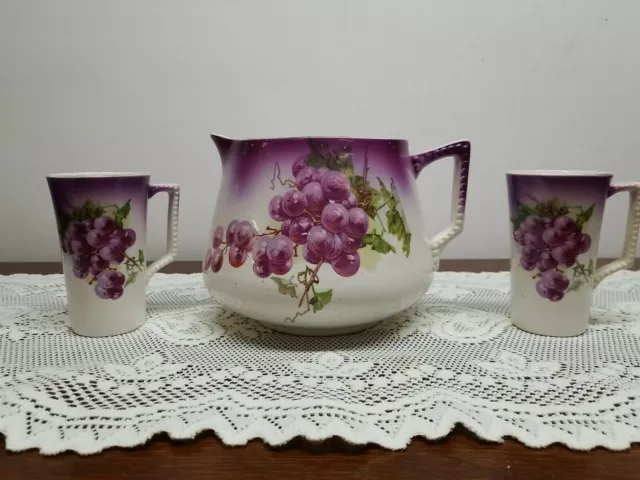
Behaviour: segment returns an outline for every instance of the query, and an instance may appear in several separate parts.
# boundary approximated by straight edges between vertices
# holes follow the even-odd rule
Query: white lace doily
[[[409,310],[363,333],[339,337],[310,338],[282,335],[223,309],[207,294],[200,275],[156,275],[149,286],[148,321],[141,329],[124,336],[96,339],[76,336],[68,329],[62,276],[0,276],[0,427],[9,450],[36,448],[48,455],[70,450],[84,454],[95,453],[109,447],[141,445],[156,433],[166,432],[173,438],[191,438],[205,429],[213,429],[226,445],[241,445],[256,437],[276,446],[300,435],[316,441],[336,435],[356,444],[372,442],[390,449],[403,449],[415,435],[433,439],[445,436],[459,422],[486,440],[498,441],[509,435],[534,448],[558,442],[575,449],[607,448],[622,449],[640,440],[640,274],[625,272],[614,275],[597,290],[590,329],[582,337],[546,338],[519,331],[508,322],[508,274],[439,273],[425,300]]]

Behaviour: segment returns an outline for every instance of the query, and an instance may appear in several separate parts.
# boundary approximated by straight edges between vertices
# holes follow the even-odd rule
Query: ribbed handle
[[[179,225],[178,227],[179,214],[180,187],[176,184],[157,184],[149,186],[149,198],[153,197],[156,193],[163,192],[167,192],[169,197],[168,208],[167,233],[167,252],[147,267],[147,282],[151,276],[175,260],[178,252],[179,232]]]
[[[455,160],[454,181],[452,190],[451,213],[451,224],[432,238],[427,240],[430,245],[435,263],[437,268],[443,250],[446,245],[463,231],[464,224],[471,148],[470,141],[459,141],[422,154],[411,156],[416,178],[424,168],[434,162],[444,158],[451,157]]]
[[[615,184],[611,186],[608,193],[608,198],[617,193],[624,192],[629,192],[629,205],[625,237],[621,256],[617,259],[601,267],[596,270],[593,279],[593,288],[596,288],[601,281],[608,276],[618,271],[631,268],[634,264],[638,240],[638,234],[640,226],[640,183],[629,183],[625,184]]]

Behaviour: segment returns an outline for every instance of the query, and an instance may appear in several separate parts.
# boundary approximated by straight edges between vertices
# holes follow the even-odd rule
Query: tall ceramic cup
[[[603,172],[573,171],[516,171],[507,173],[507,180],[510,216],[511,250],[511,319],[515,326],[532,333],[559,337],[580,335],[586,331],[594,288],[607,276],[620,270],[630,268],[634,263],[640,223],[640,183],[611,184],[612,174]],[[620,258],[600,268],[596,268],[597,253],[605,204],[608,198],[619,192],[629,192],[630,203],[622,254]]]
[[[146,283],[152,275],[175,259],[178,247],[178,227],[179,185],[151,185],[147,173],[72,173],[50,175],[47,179],[53,203],[59,235],[71,326],[74,332],[81,335],[96,337],[122,334],[140,327],[146,319]],[[167,252],[159,259],[148,266],[146,262],[146,228],[148,199],[160,191],[169,193]]]

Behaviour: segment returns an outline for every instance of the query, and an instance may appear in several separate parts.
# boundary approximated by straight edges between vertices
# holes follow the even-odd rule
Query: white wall
[[[156,181],[182,184],[181,260],[201,259],[220,178],[219,160],[208,135],[211,131],[239,137],[305,135],[389,136],[407,138],[416,152],[467,136],[473,143],[467,229],[444,253],[449,258],[499,258],[508,255],[505,170],[516,168],[608,169],[620,180],[640,180],[640,27],[640,3],[636,0],[472,0],[174,1],[0,0],[0,261],[53,261],[59,259],[52,211],[44,174],[63,171],[147,170]],[[419,178],[430,229],[433,233],[448,219],[450,165],[434,165]],[[614,256],[619,252],[627,201],[622,195],[608,203],[600,256]],[[151,211],[151,257],[163,249],[165,200],[154,199]]]

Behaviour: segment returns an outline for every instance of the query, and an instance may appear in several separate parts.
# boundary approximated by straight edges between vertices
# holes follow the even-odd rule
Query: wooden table
[[[460,427],[444,439],[430,442],[417,438],[404,451],[390,452],[373,445],[352,446],[337,438],[314,444],[298,437],[283,447],[273,448],[255,440],[244,447],[226,447],[211,433],[202,434],[190,441],[172,441],[165,435],[154,438],[147,445],[132,449],[111,449],[99,455],[84,457],[71,453],[50,457],[41,456],[37,452],[9,453],[0,447],[0,480],[96,479],[181,479],[188,480],[211,479],[327,479],[336,480],[367,479],[421,480],[432,479],[462,480],[501,479],[553,480],[592,479],[640,479],[640,448],[617,453],[601,449],[585,452],[574,452],[560,445],[538,450],[527,448],[509,438],[500,444],[484,442]],[[441,263],[442,270],[495,271],[506,268],[506,261],[478,261],[460,260]],[[58,264],[0,264],[0,274],[15,273],[53,273],[59,270]],[[187,262],[174,265],[164,271],[177,272],[198,271],[199,263]]]

